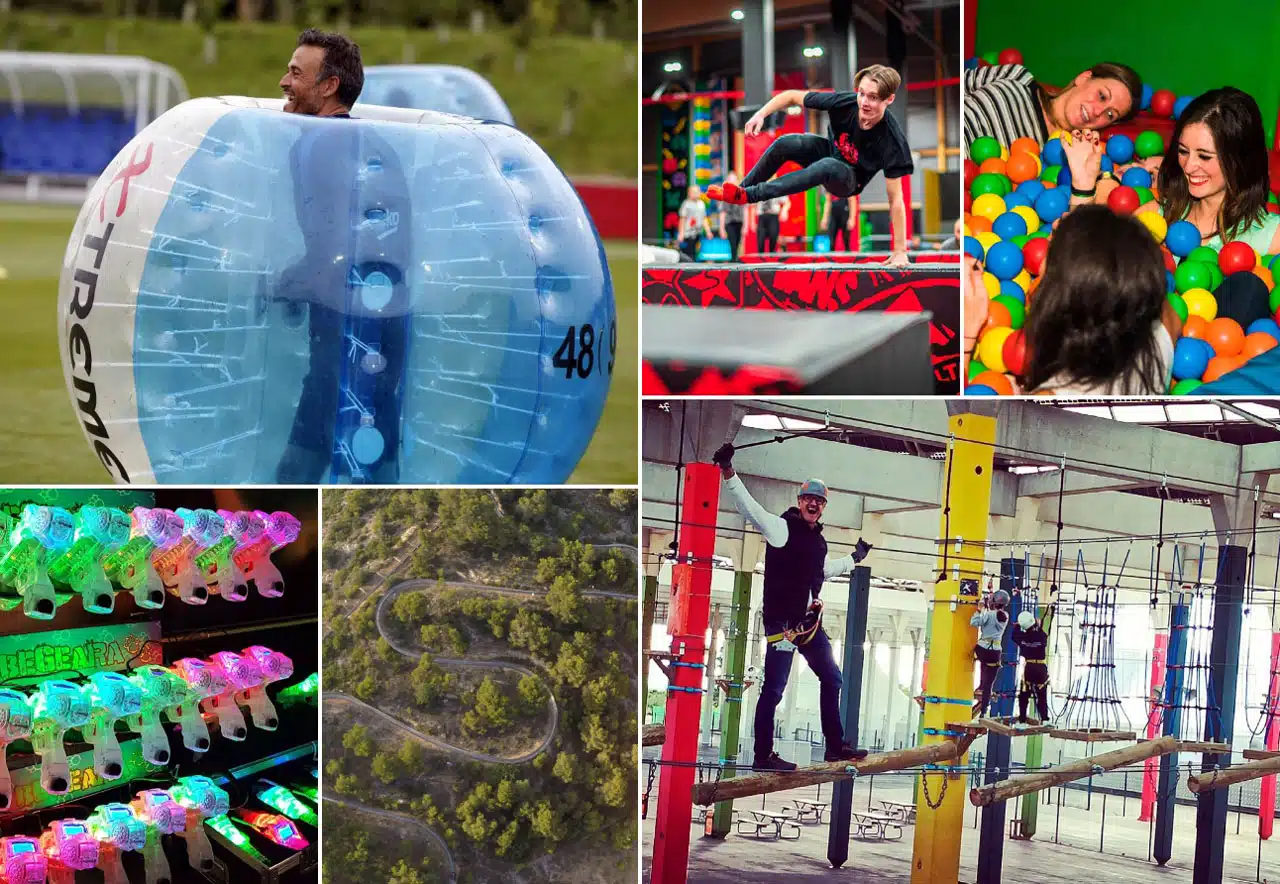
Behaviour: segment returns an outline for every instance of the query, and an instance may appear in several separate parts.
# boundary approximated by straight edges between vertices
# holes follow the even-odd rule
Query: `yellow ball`
[[[1025,268],[1017,274],[1012,281],[1020,287],[1025,292],[1027,291],[1031,284],[1032,279],[1030,274]]]
[[[1002,373],[1008,370],[1003,359],[1003,348],[1007,340],[1014,332],[1013,328],[1003,327],[994,327],[985,332],[978,344],[978,358],[988,369]]]
[[[1215,319],[1217,315],[1217,306],[1216,299],[1208,290],[1197,288],[1186,291],[1182,296],[1188,310],[1188,314],[1198,316],[1209,322]]]
[[[1055,138],[1061,138],[1065,137],[1070,138],[1069,134],[1066,130],[1058,129],[1060,130],[1055,130],[1050,133],[1047,140],[1051,140]]]
[[[963,234],[966,236],[973,236],[969,226],[966,221],[963,225]]]
[[[984,253],[988,252],[993,245],[1001,241],[1000,237],[989,231],[985,231],[978,234],[973,238],[977,239],[982,246]]]
[[[1009,152],[1007,146],[1002,144],[1000,147],[1000,159],[1007,161],[1009,158]]]
[[[973,215],[987,218],[992,221],[1007,211],[1003,198],[993,193],[979,195],[973,202],[970,210]]]
[[[989,298],[993,298],[1000,294],[1000,281],[994,275],[989,272],[983,272],[983,281]]]
[[[1035,233],[1039,228],[1041,224],[1040,218],[1034,209],[1028,206],[1023,206],[1019,205],[1014,207],[1011,211],[1021,217],[1026,222],[1028,234]]]
[[[1149,210],[1140,213],[1136,217],[1140,221],[1151,231],[1157,242],[1162,243],[1167,235],[1168,229],[1168,224],[1160,213],[1154,210]]]

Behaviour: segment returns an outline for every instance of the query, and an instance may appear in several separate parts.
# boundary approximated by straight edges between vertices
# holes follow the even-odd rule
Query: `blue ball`
[[[1184,258],[1201,244],[1201,234],[1194,224],[1185,220],[1178,220],[1169,225],[1165,240],[1165,244],[1169,249],[1171,253],[1180,258]]]
[[[1135,152],[1135,143],[1129,136],[1122,134],[1114,134],[1106,142],[1106,156],[1117,164],[1124,164],[1131,161]]]
[[[1015,237],[1027,235],[1028,231],[1026,221],[1018,214],[1011,212],[1005,212],[992,223],[992,232],[1003,240],[1010,240]]]
[[[466,68],[450,65],[406,65],[371,66],[364,69],[364,83],[356,106],[367,105],[435,111],[515,125],[512,114],[498,92],[483,76]]]
[[[964,68],[967,70],[976,70],[978,67],[979,59],[976,57],[970,57],[964,61]]]
[[[380,106],[357,107],[351,120],[281,114],[279,100],[202,98],[180,104],[149,124],[109,165],[81,209],[58,299],[63,363],[79,394],[73,406],[95,453],[120,482],[171,484],[555,484],[567,480],[594,434],[609,390],[618,334],[612,283],[602,244],[575,188],[534,140],[510,125]],[[96,306],[83,303],[86,272],[96,281]],[[130,174],[127,207],[118,172]]]
[[[1121,177],[1121,184],[1130,187],[1143,187],[1150,188],[1152,183],[1152,176],[1146,169],[1140,166],[1135,166],[1126,170]]]
[[[1016,206],[1022,206],[1033,207],[1033,200],[1015,190],[1004,197],[1004,201],[1006,208],[1010,210]]]
[[[1104,154],[1100,160],[1100,171],[1105,172],[1114,172],[1114,164],[1110,157]]]
[[[981,243],[976,237],[966,235],[964,238],[964,252],[980,261],[984,260],[985,252]]]
[[[1044,166],[1061,165],[1065,165],[1066,160],[1065,153],[1059,138],[1053,138],[1046,142],[1042,151],[1042,158]]]
[[[1167,285],[1166,286],[1168,294],[1176,292],[1176,284],[1174,274],[1170,271],[1166,269],[1165,272]]]
[[[1046,191],[1045,185],[1037,177],[1020,183],[1015,190],[1016,194],[1027,199],[1030,205],[1034,207],[1035,201],[1040,195]],[[1008,206],[1008,197],[1006,197],[1006,206]]]
[[[1194,96],[1181,96],[1175,102],[1173,113],[1174,120],[1180,118],[1187,107],[1193,100]]]
[[[1070,189],[1072,182],[1072,178],[1069,166],[1063,165],[1058,174],[1057,179],[1057,186],[1061,188]]]
[[[1048,224],[1058,220],[1069,208],[1070,199],[1069,192],[1062,188],[1046,189],[1035,201],[1035,209],[1041,220]]]
[[[1024,261],[1023,254],[1017,246],[1009,242],[1000,242],[992,245],[988,250],[985,264],[987,270],[1000,280],[1010,280],[1022,270]]]
[[[1264,332],[1270,335],[1280,342],[1280,325],[1273,319],[1268,317],[1256,320],[1248,326],[1247,333]]]
[[[1000,394],[993,388],[984,384],[966,384],[964,391],[966,396],[997,396]]]
[[[1273,256],[1268,268],[1274,274],[1280,273],[1280,266],[1276,266],[1280,263],[1280,254]]]
[[[1154,94],[1154,90],[1152,86],[1148,84],[1144,84],[1142,90],[1140,110],[1149,110]]]
[[[1025,303],[1025,293],[1021,287],[1012,279],[1000,281],[1000,294],[1014,298],[1021,303]]]
[[[1199,379],[1204,373],[1210,360],[1215,355],[1212,346],[1205,341],[1193,338],[1182,337],[1178,340],[1175,347],[1172,370],[1173,377],[1179,380],[1191,378]]]

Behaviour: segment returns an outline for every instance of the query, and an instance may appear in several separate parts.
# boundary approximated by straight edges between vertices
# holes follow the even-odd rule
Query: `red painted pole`
[[[979,0],[968,0],[964,5],[964,46],[963,59],[972,58],[976,53],[976,37]]]
[[[1159,767],[1159,758],[1147,758],[1144,763],[1144,773],[1141,808],[1139,821],[1148,822],[1152,819],[1155,805]],[[1156,632],[1151,665],[1151,696],[1154,698],[1162,688],[1164,683],[1169,637],[1167,633]],[[1161,725],[1161,716],[1150,715],[1147,724],[1146,738],[1153,741],[1160,735]]]
[[[706,637],[709,623],[712,570],[720,479],[719,467],[704,463],[692,463],[685,467],[677,564],[673,568],[668,623],[672,655],[665,718],[665,739],[661,760],[688,764],[696,761],[706,654]],[[695,768],[665,764],[661,768],[652,867],[652,884],[686,884]]]
[[[1280,633],[1273,633],[1270,663],[1270,681],[1266,704],[1267,724],[1265,732],[1267,751],[1280,751]],[[1272,775],[1262,779],[1261,786],[1259,817],[1259,832],[1261,839],[1266,840],[1270,838],[1273,832],[1276,800],[1276,777]]]

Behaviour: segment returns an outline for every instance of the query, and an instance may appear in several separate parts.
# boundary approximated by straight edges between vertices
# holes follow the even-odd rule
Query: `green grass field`
[[[57,286],[61,263],[77,209],[0,204],[0,267],[7,269],[8,277],[0,281],[0,301],[8,318],[0,328],[0,409],[12,428],[0,453],[0,482],[28,484],[96,484],[110,478],[88,445],[75,417],[62,374],[58,345]],[[604,414],[590,447],[569,481],[582,484],[636,484],[638,391],[637,366],[638,257],[634,243],[612,243],[607,250],[615,287],[620,341],[615,373]]]

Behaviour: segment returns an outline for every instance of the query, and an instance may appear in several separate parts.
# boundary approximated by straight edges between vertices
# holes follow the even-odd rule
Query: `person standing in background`
[[[681,205],[679,211],[679,249],[689,261],[696,261],[699,247],[703,235],[710,237],[712,233],[699,186],[695,185],[689,186],[687,198]]]
[[[854,251],[852,233],[854,220],[852,217],[848,198],[835,196],[828,192],[824,205],[823,215],[819,226],[828,237],[832,251],[842,251],[838,243],[843,236],[843,251]]]
[[[720,235],[729,242],[731,253],[731,261],[737,262],[745,213],[745,206],[737,204],[724,203],[719,213],[720,223]],[[726,181],[737,182],[737,174],[731,170],[726,177]]]
[[[758,253],[779,252],[780,223],[788,218],[790,199],[785,196],[762,201],[753,205],[757,214],[756,223],[756,244]]]

